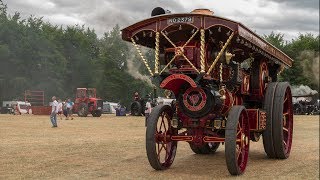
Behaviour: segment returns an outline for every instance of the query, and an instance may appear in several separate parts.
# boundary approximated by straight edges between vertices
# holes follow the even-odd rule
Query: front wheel
[[[148,119],[146,133],[146,147],[147,155],[150,165],[156,170],[163,170],[169,168],[172,164],[174,160],[176,154],[177,146],[177,141],[172,141],[171,138],[172,135],[177,135],[177,130],[171,126],[171,121],[173,116],[173,112],[171,107],[167,105],[159,105],[154,108],[151,113]]]
[[[230,111],[227,120],[225,135],[225,150],[227,167],[231,175],[238,175],[242,174],[245,170],[247,163],[248,159],[250,136],[250,131],[248,118],[247,113],[244,106],[233,106]]]

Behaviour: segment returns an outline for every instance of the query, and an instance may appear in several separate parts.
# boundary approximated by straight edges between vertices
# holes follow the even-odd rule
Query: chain
[[[200,61],[201,71],[199,72],[204,73],[205,73],[205,30],[203,29],[202,28],[200,32],[201,34],[201,38],[200,53]]]
[[[223,65],[221,61],[220,66],[220,76],[219,74],[220,78],[220,83],[222,83],[223,79]]]
[[[216,62],[217,63],[225,49],[226,49],[227,45],[229,44],[231,40],[234,35],[234,32],[232,32],[232,33],[229,37],[224,45],[220,51],[212,64],[206,74],[209,75],[214,67],[215,67]]]
[[[177,56],[178,55],[174,55],[174,56],[169,62],[161,71],[159,74],[163,74],[162,73],[173,61]]]
[[[184,50],[185,46],[190,42],[199,31],[199,29],[197,29],[196,32],[193,33],[193,34],[187,41],[180,49]],[[200,73],[198,69],[197,71],[197,69],[190,61],[183,53],[183,51],[181,55],[182,55],[185,59],[192,67],[195,70],[199,73]],[[174,48],[176,49],[178,48],[170,39],[170,38],[165,35],[166,34],[161,31],[161,34],[167,39],[169,43],[171,43]],[[160,74],[169,66],[178,55],[176,53],[175,55],[165,67],[161,70]]]
[[[131,40],[135,47],[137,51],[140,56],[142,61],[145,65],[151,76],[153,76],[153,74],[150,67],[149,66],[147,61],[144,57],[139,47],[136,43],[134,39],[132,37]]]
[[[182,53],[182,55],[185,59],[192,67],[192,68],[198,72],[199,73],[200,73],[198,69],[194,66],[186,56]]]
[[[156,32],[155,47],[155,74],[158,74],[159,72],[159,47],[160,37],[160,33],[158,32]]]

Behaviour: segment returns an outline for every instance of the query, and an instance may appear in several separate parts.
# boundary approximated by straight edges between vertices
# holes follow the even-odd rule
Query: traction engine
[[[291,92],[289,82],[277,82],[277,75],[282,72],[284,68],[292,67],[292,59],[240,23],[213,15],[212,11],[205,9],[196,9],[190,13],[178,14],[168,14],[159,6],[152,11],[152,17],[139,22],[123,29],[122,34],[123,40],[132,42],[153,79],[161,88],[172,91],[176,98],[176,102],[171,105],[159,105],[154,108],[149,118],[146,133],[146,145],[147,155],[150,165],[157,170],[166,169],[172,165],[176,154],[178,140],[189,143],[191,150],[197,154],[213,154],[221,144],[225,145],[226,164],[231,175],[239,175],[243,173],[247,165],[250,141],[258,141],[262,135],[265,152],[269,158],[284,159],[289,157],[292,143],[293,121]],[[154,65],[150,65],[141,52],[140,46],[155,49]]]

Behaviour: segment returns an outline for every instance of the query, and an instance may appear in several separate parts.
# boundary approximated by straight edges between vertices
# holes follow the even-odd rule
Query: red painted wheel
[[[267,103],[265,105],[267,112],[267,116],[270,116],[267,120],[267,128],[263,134],[265,151],[270,158],[274,158],[285,159],[289,157],[291,149],[292,144],[293,124],[293,114],[292,99],[291,90],[289,84],[285,82],[278,83],[272,83],[272,88],[274,93],[272,97],[272,101],[266,101]]]
[[[225,150],[227,167],[231,175],[238,175],[242,174],[245,170],[247,164],[248,158],[250,138],[250,131],[248,118],[247,113],[244,106],[233,106],[230,111],[227,120],[226,128],[225,133]]]
[[[173,162],[176,154],[177,146],[177,141],[171,141],[171,135],[177,135],[177,130],[171,126],[171,122],[173,115],[173,111],[171,107],[167,105],[160,105],[155,107],[152,111],[150,115],[147,123],[146,138],[146,147],[147,155],[150,165],[156,170],[163,170],[169,168]]]
[[[279,83],[276,89],[275,94],[274,104],[273,119],[273,125],[274,148],[276,157],[281,159],[285,159],[289,157],[291,149],[292,144],[293,124],[293,117],[292,96],[290,87],[288,83]]]

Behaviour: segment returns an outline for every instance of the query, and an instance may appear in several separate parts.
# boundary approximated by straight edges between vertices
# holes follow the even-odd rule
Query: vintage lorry
[[[212,154],[217,150],[220,144],[224,144],[227,167],[231,175],[241,175],[245,170],[247,165],[250,141],[258,141],[262,135],[264,150],[269,158],[280,159],[285,159],[289,157],[292,144],[293,122],[293,114],[291,89],[288,82],[278,82],[277,76],[286,68],[291,67],[293,60],[285,54],[239,22],[216,16],[208,9],[196,9],[190,13],[172,14],[167,14],[163,8],[157,7],[151,13],[152,17],[141,21],[122,29],[122,36],[123,40],[133,43],[153,81],[158,83],[161,88],[171,90],[176,97],[175,106],[159,105],[154,108],[149,118],[146,131],[146,151],[150,165],[157,170],[168,169],[172,164],[176,155],[178,141],[188,142],[192,151],[197,154]],[[155,49],[154,65],[148,63],[141,51],[140,46]]]

